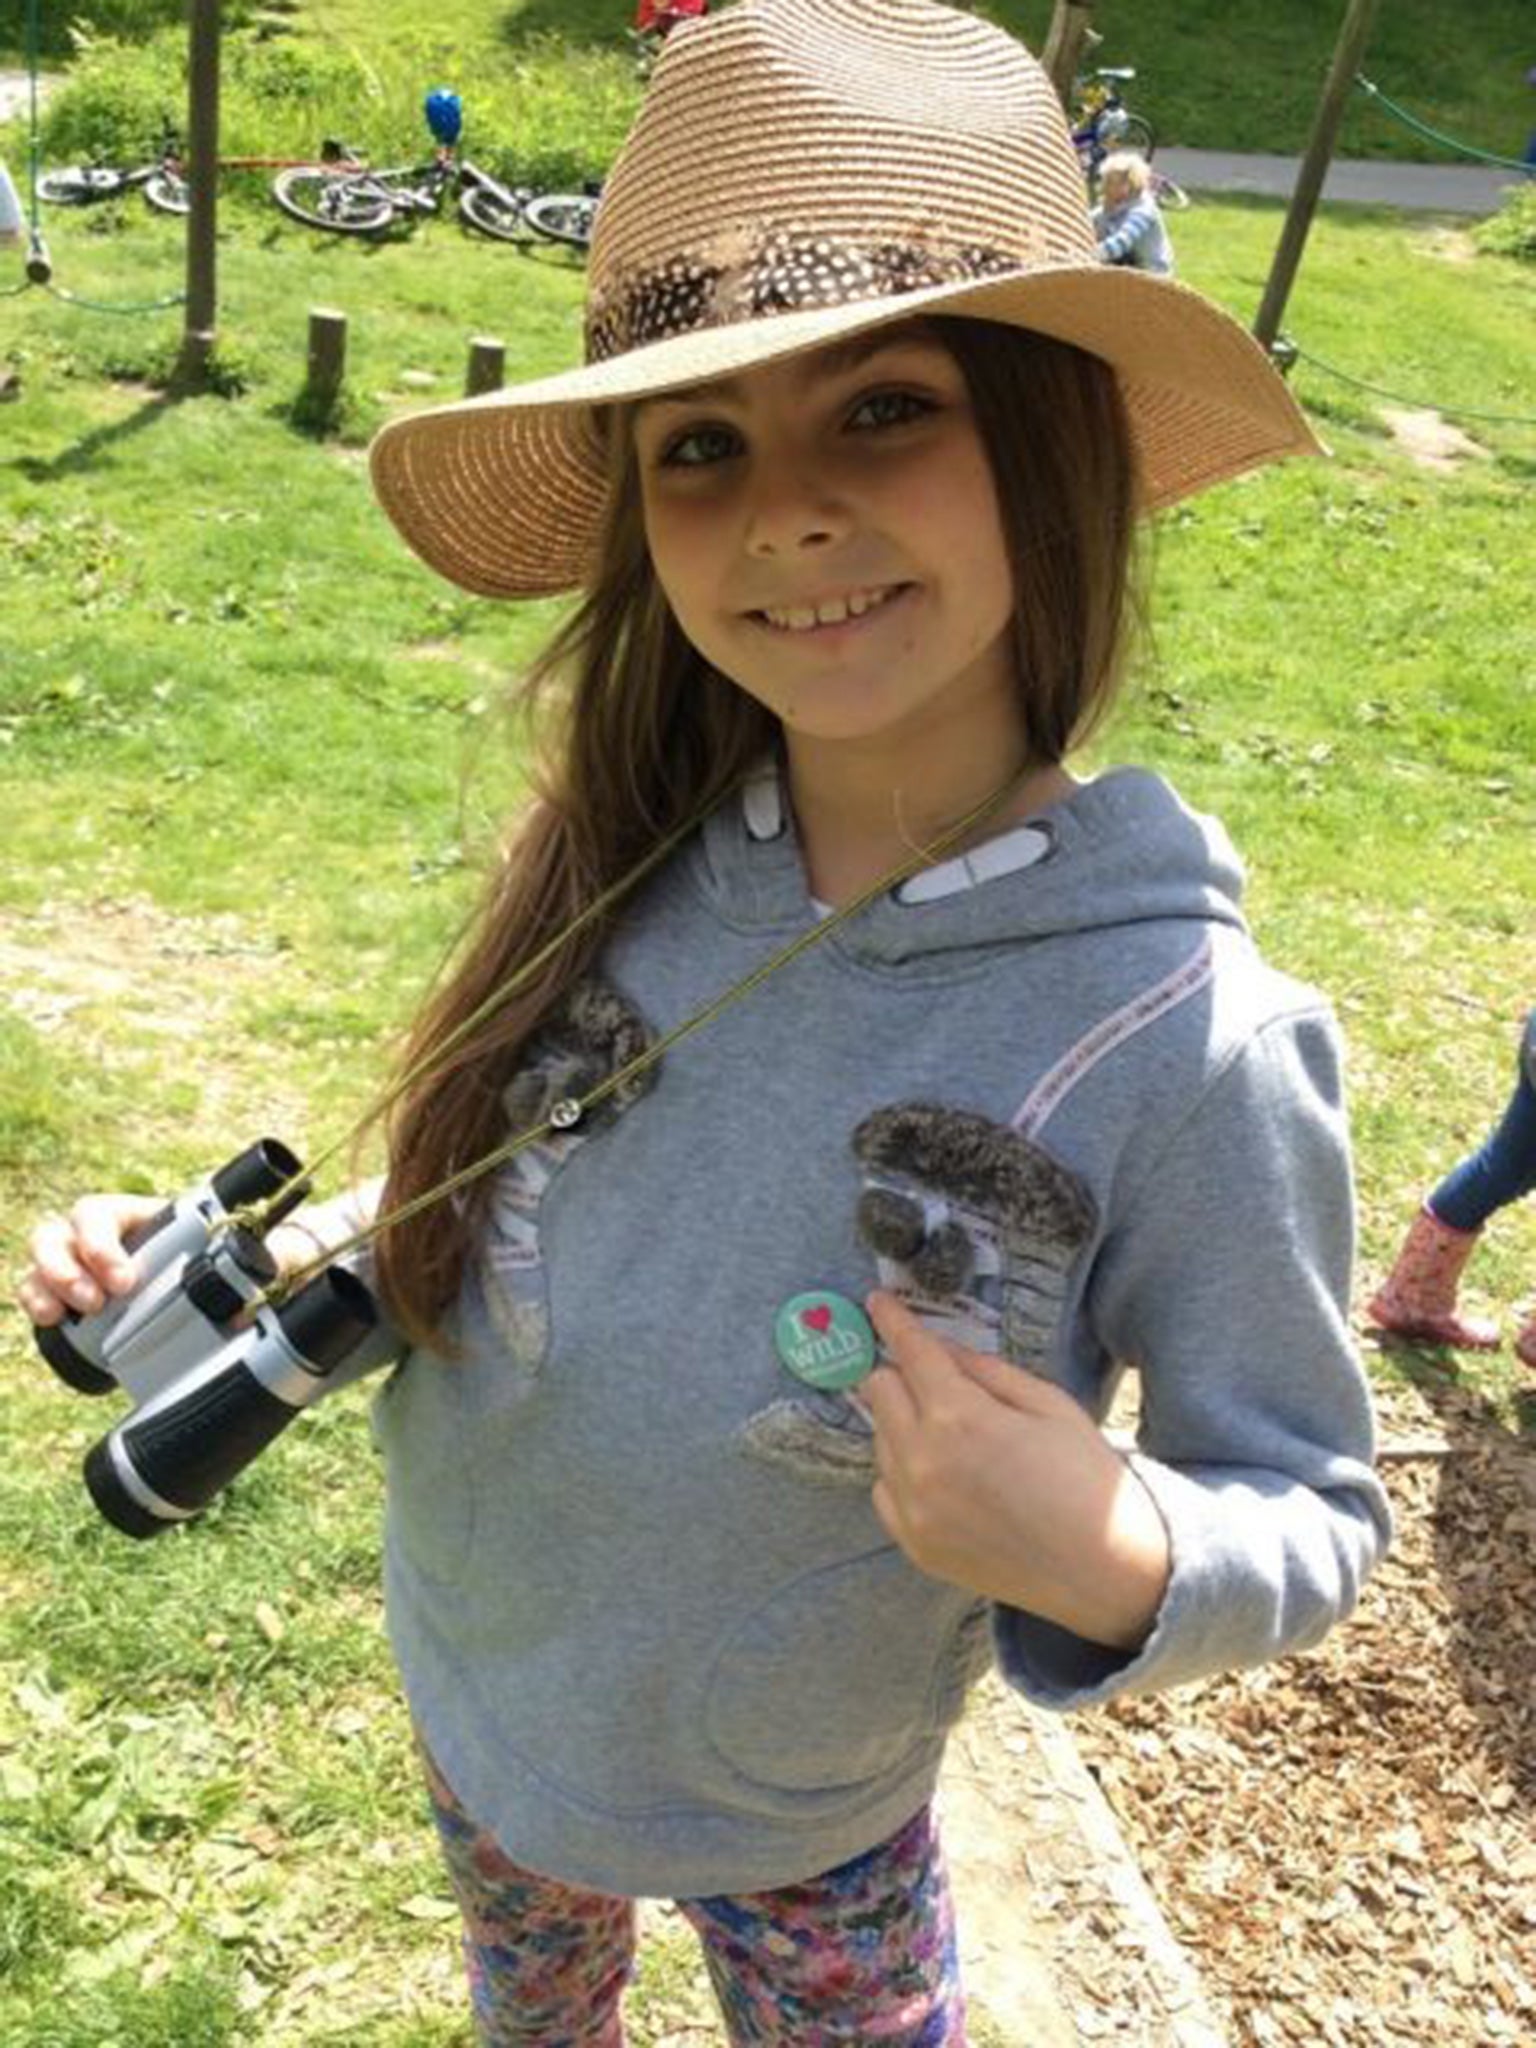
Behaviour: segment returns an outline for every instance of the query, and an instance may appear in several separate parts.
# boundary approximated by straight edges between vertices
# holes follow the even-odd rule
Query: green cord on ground
[[[148,302],[118,303],[98,302],[51,284],[43,287],[53,297],[86,311],[114,315],[143,315],[171,309],[185,303],[185,292],[178,292]]]
[[[1536,427],[1536,417],[1491,412],[1407,396],[1359,378],[1341,370],[1304,350],[1288,335],[1285,340],[1297,359],[1355,388],[1406,407],[1436,411],[1447,417],[1467,419],[1519,427]]]
[[[1527,162],[1488,152],[1460,141],[1430,126],[1394,101],[1362,74],[1357,74],[1355,82],[1371,98],[1377,101],[1404,125],[1447,148],[1485,163],[1531,174],[1536,173],[1536,168]]]

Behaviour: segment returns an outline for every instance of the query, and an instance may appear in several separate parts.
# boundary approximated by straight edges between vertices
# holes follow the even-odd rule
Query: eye
[[[702,424],[683,428],[664,442],[657,456],[657,466],[680,468],[705,467],[724,461],[739,453],[741,448],[740,435],[724,425]]]
[[[890,389],[871,393],[859,400],[849,416],[849,425],[877,429],[905,424],[930,414],[937,409],[933,400],[912,390]]]

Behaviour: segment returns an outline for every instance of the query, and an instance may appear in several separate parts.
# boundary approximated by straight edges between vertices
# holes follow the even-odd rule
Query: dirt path
[[[16,119],[23,119],[29,114],[31,95],[31,80],[26,71],[0,70],[0,124]],[[45,101],[57,82],[51,78],[39,78],[39,99]]]

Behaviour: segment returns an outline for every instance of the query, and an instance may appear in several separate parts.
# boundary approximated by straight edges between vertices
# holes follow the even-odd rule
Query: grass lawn
[[[514,378],[572,358],[582,276],[571,260],[474,243],[449,221],[382,248],[329,243],[239,203],[226,216],[222,367],[234,395],[172,404],[148,381],[174,338],[175,317],[106,319],[36,293],[0,301],[0,362],[21,372],[0,424],[0,1271],[15,1268],[30,1217],[90,1184],[174,1188],[268,1127],[308,1152],[347,1128],[462,905],[521,776],[494,712],[499,690],[551,625],[553,607],[505,611],[442,588],[393,541],[368,499],[360,444],[380,418],[457,390],[469,335],[504,335]],[[76,1473],[104,1415],[51,1382],[10,1308],[0,1309],[8,1448],[0,1478],[0,2043],[21,2048],[439,2048],[464,2039],[446,1906],[377,1619],[377,1476],[360,1395],[306,1419],[194,1530],[133,1547],[95,1523]],[[1363,1228],[1361,1288],[1382,1269],[1424,1183],[1479,1134],[1508,1089],[1518,1020],[1532,999],[1531,910],[1536,898],[1536,665],[1527,566],[1536,430],[1475,426],[1479,451],[1442,473],[1399,450],[1370,399],[1302,365],[1296,382],[1333,454],[1225,487],[1163,520],[1156,539],[1159,633],[1100,759],[1143,759],[1226,819],[1251,866],[1251,914],[1271,958],[1329,990],[1349,1034]],[[1458,226],[1352,211],[1319,222],[1290,319],[1316,356],[1445,405],[1528,414],[1533,271],[1474,253]],[[59,282],[100,300],[147,296],[178,277],[177,228],[139,209],[50,225]],[[1261,203],[1199,205],[1177,224],[1184,273],[1247,318],[1258,300],[1280,214]],[[349,432],[315,441],[290,425],[310,304],[341,306],[353,323]],[[665,1933],[648,1950],[634,2039],[655,2048],[703,2010],[687,1947]],[[1501,1218],[1473,1275],[1480,1306],[1536,1293],[1536,1213]],[[1508,1353],[1462,1368],[1508,1429],[1532,1426]],[[1435,1371],[1427,1360],[1371,1356],[1382,1375]],[[527,5],[509,25],[547,25],[557,10]],[[365,14],[330,0],[330,33]]]

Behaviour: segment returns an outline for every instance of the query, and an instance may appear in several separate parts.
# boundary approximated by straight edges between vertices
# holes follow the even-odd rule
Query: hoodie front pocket
[[[463,1373],[457,1364],[417,1351],[391,1375],[374,1400],[371,1419],[374,1438],[385,1458],[388,1543],[409,1569],[438,1584],[454,1583],[463,1573],[473,1541],[476,1499],[471,1466],[475,1435],[466,1423]]]
[[[719,1756],[746,1780],[779,1790],[813,1792],[852,1787],[889,1774],[958,1718],[969,1684],[984,1670],[990,1654],[985,1607],[963,1591],[922,1576],[893,1546],[808,1573],[783,1587],[736,1625],[717,1655],[704,1706],[705,1734]]]

